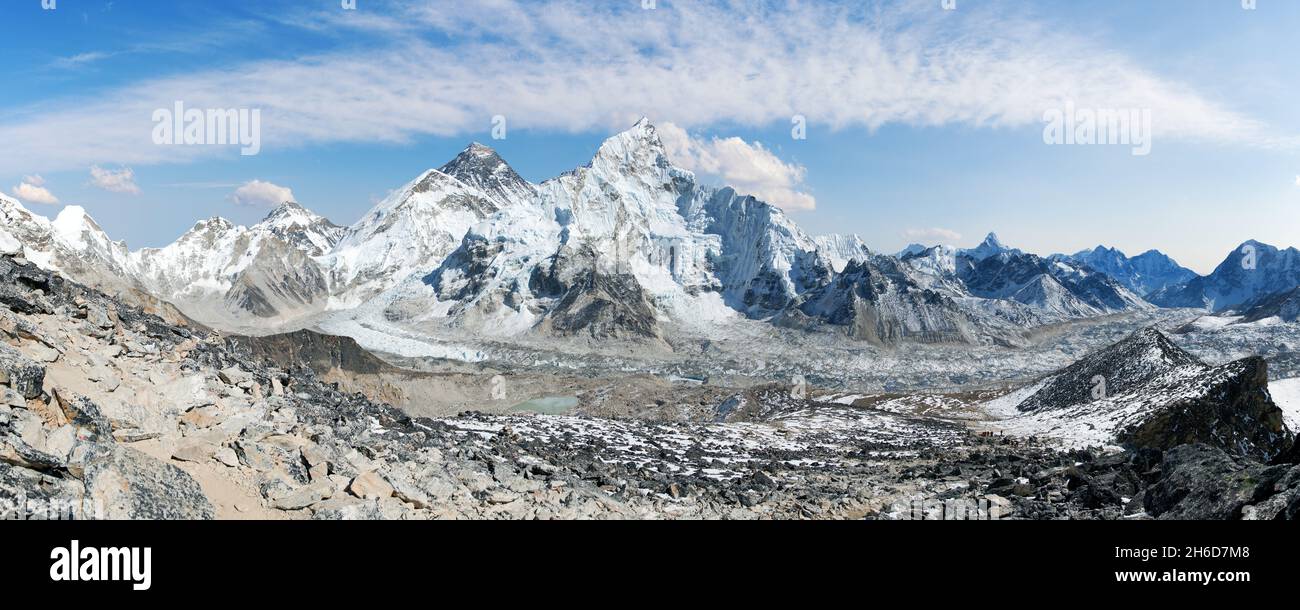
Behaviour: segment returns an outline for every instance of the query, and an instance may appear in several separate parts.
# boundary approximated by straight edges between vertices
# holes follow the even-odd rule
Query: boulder
[[[218,446],[212,444],[204,441],[188,439],[181,442],[172,453],[172,458],[177,460],[198,463],[206,463],[214,458],[218,450]]]
[[[337,493],[338,489],[333,480],[325,479],[300,488],[276,500],[273,505],[280,510],[299,510],[308,508],[332,497]]]
[[[24,397],[30,399],[39,397],[43,391],[45,372],[44,366],[28,358],[7,345],[0,343],[0,369],[6,372],[8,379],[7,384]]]
[[[215,518],[215,510],[196,481],[176,466],[162,462],[133,449],[119,445],[98,445],[94,454],[85,460],[85,478],[87,493],[94,500],[102,502],[106,519],[133,520],[209,520]]]
[[[378,474],[372,472],[368,472],[359,475],[352,480],[349,486],[349,491],[358,498],[369,500],[377,500],[393,496],[394,487]]]

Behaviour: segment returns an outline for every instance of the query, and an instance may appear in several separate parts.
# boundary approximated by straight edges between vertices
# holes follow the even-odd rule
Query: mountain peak
[[[277,229],[301,228],[314,226],[320,224],[330,227],[335,226],[329,220],[315,213],[292,201],[286,201],[269,213],[259,225]]]
[[[454,178],[481,191],[495,199],[502,206],[528,201],[536,192],[535,186],[523,179],[494,149],[478,142],[473,142],[452,160],[437,171]]]
[[[1013,250],[1007,247],[1001,242],[996,233],[990,232],[979,246],[973,249],[963,251],[964,254],[977,260],[981,260],[1006,252],[1013,252]]]
[[[665,148],[654,125],[644,117],[630,128],[606,140],[599,149],[591,165],[610,165],[615,167],[636,168],[654,168],[666,170],[671,167]]]

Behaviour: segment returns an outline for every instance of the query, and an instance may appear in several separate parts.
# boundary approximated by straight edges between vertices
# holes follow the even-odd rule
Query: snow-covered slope
[[[430,274],[411,279],[386,296],[392,303],[385,315],[389,318],[440,322],[504,335],[531,330],[571,334],[601,327],[596,335],[656,336],[660,317],[693,324],[739,314],[767,317],[788,307],[800,293],[829,279],[832,265],[817,242],[805,234],[777,208],[727,189],[711,189],[697,184],[693,174],[672,165],[653,125],[645,120],[606,141],[589,164],[539,185],[532,205],[507,205],[468,231],[458,248]],[[616,307],[611,294],[626,295],[628,308]]]
[[[841,273],[850,262],[867,260],[872,256],[872,252],[857,235],[847,235],[834,234],[815,237],[815,241],[820,252],[830,263],[836,273]]]
[[[1071,447],[1100,446],[1143,447],[1165,449],[1176,445],[1199,442],[1211,444],[1238,455],[1268,459],[1291,446],[1292,433],[1285,427],[1283,413],[1268,395],[1267,365],[1263,359],[1251,357],[1214,368],[1182,350],[1157,330],[1149,327],[1110,347],[1086,357],[1035,385],[1032,393],[1016,404],[1016,411],[1010,414],[1005,398],[986,405],[988,413],[1005,418],[995,425],[1012,434],[1050,439]]]
[[[332,289],[332,310],[354,307],[413,276],[422,276],[437,268],[460,243],[471,227],[505,207],[526,207],[532,204],[536,188],[521,178],[491,149],[474,143],[441,169],[427,171],[383,200],[351,227],[322,262],[329,270]]]
[[[1300,378],[1272,381],[1269,385],[1269,391],[1273,400],[1283,412],[1285,421],[1289,429],[1295,433],[1300,433]]]
[[[1185,283],[1197,277],[1196,273],[1179,265],[1172,259],[1159,251],[1151,250],[1134,257],[1130,258],[1117,249],[1099,246],[1091,250],[1085,250],[1070,256],[1056,255],[1050,258],[1054,260],[1063,260],[1088,266],[1113,278],[1137,295],[1145,296],[1167,287]]]
[[[1168,287],[1150,295],[1149,301],[1164,307],[1187,307],[1204,308],[1216,312],[1234,309],[1255,300],[1300,286],[1300,250],[1289,248],[1284,250],[1252,240],[1240,245],[1208,276],[1194,278],[1184,284]]]
[[[281,322],[312,314],[324,308],[329,296],[325,268],[315,259],[329,251],[342,235],[342,229],[295,203],[286,202],[253,227],[237,226],[222,218],[213,218],[198,223],[176,241],[163,248],[140,250],[129,255],[129,272],[158,297],[174,304],[199,321],[222,327],[234,327]]]
[[[458,329],[475,336],[552,335],[668,341],[665,328],[705,337],[728,320],[749,319],[805,328],[838,328],[857,338],[888,346],[900,341],[1014,343],[1027,327],[1149,306],[1112,278],[1071,260],[1049,261],[1005,246],[992,233],[977,249],[911,248],[898,257],[875,256],[857,236],[811,237],[780,209],[729,188],[707,187],[670,161],[654,126],[645,120],[604,142],[589,164],[538,185],[528,183],[491,149],[476,142],[439,169],[426,171],[382,201],[346,230],[295,204],[286,204],[252,227],[241,227],[219,218],[202,221],[168,247],[131,252],[111,241],[79,210],[70,208],[52,223],[6,202],[12,220],[0,241],[18,243],[35,262],[87,276],[91,272],[148,290],[202,322],[246,332],[309,322],[323,315],[354,320],[358,325]]]

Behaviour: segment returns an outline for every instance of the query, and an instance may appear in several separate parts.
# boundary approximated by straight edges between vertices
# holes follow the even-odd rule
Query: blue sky
[[[135,247],[164,245],[204,216],[220,215],[242,223],[257,222],[279,190],[236,190],[254,180],[288,190],[302,203],[341,224],[351,224],[388,191],[451,158],[472,139],[492,144],[524,177],[538,182],[586,162],[603,139],[646,114],[665,132],[674,160],[711,181],[732,183],[783,206],[811,233],[857,232],[875,249],[892,252],[913,241],[970,246],[994,230],[1008,243],[1041,254],[1107,244],[1134,254],[1155,247],[1206,273],[1236,245],[1251,238],[1282,246],[1300,245],[1300,43],[1300,2],[1261,0],[1245,11],[1240,0],[1040,1],[956,0],[955,10],[943,10],[941,0],[905,2],[657,1],[649,11],[637,0],[598,2],[357,0],[357,10],[344,10],[339,1],[61,0],[49,11],[37,0],[9,0],[0,9],[0,76],[8,85],[0,103],[0,189],[50,217],[64,205],[84,205],[111,235]],[[159,146],[151,141],[152,111],[179,100],[194,108],[256,108],[262,111],[262,150],[247,157],[231,146]],[[1150,110],[1151,153],[1135,157],[1126,145],[1045,145],[1043,113],[1068,103],[1077,108]],[[509,131],[502,141],[490,134],[493,115],[505,115]],[[791,138],[791,117],[806,117],[807,139]]]

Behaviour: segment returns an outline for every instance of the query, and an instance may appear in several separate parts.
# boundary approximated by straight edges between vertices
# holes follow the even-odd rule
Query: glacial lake
[[[510,412],[524,412],[551,415],[565,415],[579,404],[579,399],[575,397],[545,397],[530,400],[511,407]]]

